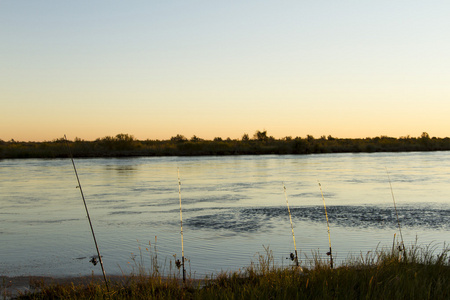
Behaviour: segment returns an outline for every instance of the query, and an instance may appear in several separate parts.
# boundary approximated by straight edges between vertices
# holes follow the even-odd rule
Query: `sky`
[[[37,141],[53,140],[65,136],[72,140],[76,137],[87,140],[127,133],[139,139],[167,139],[178,134],[209,139],[220,137],[240,138],[246,133],[251,136],[258,130],[266,130],[267,134],[276,138],[331,135],[342,138],[374,137],[383,135],[398,137],[410,135],[416,137],[427,131],[430,136],[445,137],[450,136],[450,1],[361,1],[84,1],[32,1],[0,0],[0,140]]]

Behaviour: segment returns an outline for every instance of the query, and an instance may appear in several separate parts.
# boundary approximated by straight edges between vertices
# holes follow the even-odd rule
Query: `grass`
[[[356,257],[351,257],[332,270],[327,262],[314,253],[310,264],[301,268],[295,266],[281,267],[275,265],[272,253],[267,247],[265,253],[259,256],[258,261],[238,272],[221,273],[211,279],[195,280],[189,277],[184,285],[178,276],[161,274],[157,261],[153,261],[152,266],[147,273],[140,265],[137,273],[110,282],[109,294],[101,281],[92,281],[86,284],[54,284],[37,286],[35,291],[22,294],[17,299],[450,299],[450,286],[448,282],[450,278],[450,248],[445,246],[441,252],[436,251],[436,247],[414,245],[406,249],[407,256],[397,247],[378,250]]]

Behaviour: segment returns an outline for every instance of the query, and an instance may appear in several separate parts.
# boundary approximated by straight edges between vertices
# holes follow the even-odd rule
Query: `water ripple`
[[[270,226],[270,220],[277,218],[288,218],[287,208],[283,207],[265,207],[263,208],[247,208],[230,211],[219,210],[214,213],[204,214],[187,219],[186,224],[195,229],[226,230],[234,232],[250,232],[259,231]],[[327,208],[328,216],[330,224],[345,227],[380,228],[394,228],[398,226],[396,213],[394,209],[384,207],[370,206],[332,206]],[[446,230],[450,229],[450,209],[426,208],[419,208],[403,207],[398,209],[400,223],[402,227],[417,227],[438,229],[442,229]],[[292,220],[308,221],[319,222],[319,223],[326,222],[323,206],[291,207]]]

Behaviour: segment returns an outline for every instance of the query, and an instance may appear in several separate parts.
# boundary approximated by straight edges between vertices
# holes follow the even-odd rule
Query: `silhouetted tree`
[[[192,142],[196,142],[204,140],[200,138],[195,135],[193,136],[192,136],[190,140]]]
[[[430,137],[428,133],[427,132],[423,132],[421,136],[421,139],[424,139],[422,140],[426,139],[430,139]]]
[[[170,140],[173,142],[183,142],[187,141],[187,138],[182,135],[178,134],[177,135],[173,137],[172,136]]]
[[[256,140],[261,141],[267,141],[268,139],[267,135],[267,131],[266,130],[264,131],[259,131],[259,130],[255,132],[254,137]]]

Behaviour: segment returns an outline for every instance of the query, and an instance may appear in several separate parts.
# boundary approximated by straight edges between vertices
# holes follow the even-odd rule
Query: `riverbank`
[[[0,141],[0,159],[23,158],[68,158],[69,152],[75,157],[125,157],[148,156],[196,156],[219,155],[253,155],[276,154],[304,154],[327,153],[392,152],[433,151],[450,151],[450,138],[441,138],[431,137],[425,132],[419,138],[409,136],[400,138],[395,138],[383,136],[371,138],[355,139],[336,138],[332,136],[316,138],[309,136],[305,138],[298,137],[294,138],[290,137],[279,139],[267,136],[266,132],[257,132],[252,140],[246,134],[242,139],[238,140],[216,138],[212,140],[205,140],[194,136],[190,140],[181,135],[177,135],[169,140],[136,140],[132,135],[124,134],[119,134],[114,137],[99,138],[94,141],[85,141],[77,138],[73,141],[66,141],[62,139],[46,142],[36,142]]]
[[[34,292],[41,289],[43,287],[47,287],[57,285],[70,285],[72,284],[80,286],[102,284],[103,280],[103,276],[91,276],[69,277],[60,277],[38,276],[18,276],[12,277],[4,276],[0,276],[1,288],[1,299],[15,298],[21,295]],[[124,276],[109,276],[108,279],[112,282],[120,282],[124,280]]]
[[[240,272],[218,274],[214,279],[196,280],[188,279],[185,284],[177,277],[165,277],[158,273],[127,276],[109,277],[109,292],[101,277],[88,277],[55,279],[39,277],[29,278],[29,288],[24,286],[26,277],[8,278],[17,290],[14,294],[13,285],[2,289],[2,295],[6,298],[15,297],[22,299],[149,299],[157,298],[162,299],[362,299],[448,299],[450,295],[450,287],[447,282],[450,277],[450,267],[449,248],[435,254],[431,247],[420,247],[414,246],[403,251],[396,247],[389,252],[383,251],[376,251],[352,260],[332,270],[327,260],[316,259],[313,264],[299,268],[294,266],[281,268],[274,265],[271,253],[259,257],[259,261]]]

